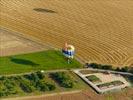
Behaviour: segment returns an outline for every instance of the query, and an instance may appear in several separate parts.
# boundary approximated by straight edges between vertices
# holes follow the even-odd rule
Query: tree
[[[39,71],[37,72],[36,73],[39,78],[39,79],[43,79],[45,77],[43,73]]]
[[[114,70],[119,71],[120,71],[122,70],[118,67]]]
[[[62,87],[71,88],[74,86],[74,82],[72,81],[71,77],[64,72],[55,72],[57,73],[53,73],[52,76]]]
[[[120,71],[124,72],[128,72],[128,67],[127,66],[120,69],[122,70]]]
[[[30,82],[25,80],[21,80],[20,85],[21,89],[25,92],[30,93],[32,92],[32,87],[30,86]]]

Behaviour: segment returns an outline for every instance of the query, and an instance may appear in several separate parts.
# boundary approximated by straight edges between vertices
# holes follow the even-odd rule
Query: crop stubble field
[[[0,30],[0,56],[6,56],[19,54],[28,53],[40,51],[45,50],[47,50],[51,48],[45,45],[40,44],[30,40],[18,35],[17,33],[13,33],[9,31],[1,29]]]
[[[133,1],[131,0],[102,0],[99,1],[95,0],[0,0],[1,9],[0,14],[1,15],[0,19],[0,23],[1,27],[4,27],[27,35],[32,36],[45,43],[49,43],[56,47],[61,48],[64,42],[68,42],[72,44],[76,47],[76,54],[81,60],[106,64],[110,64],[118,66],[126,66],[124,65],[132,66],[133,62],[133,6]],[[35,8],[47,9],[55,11],[55,13],[41,12],[34,10]]]

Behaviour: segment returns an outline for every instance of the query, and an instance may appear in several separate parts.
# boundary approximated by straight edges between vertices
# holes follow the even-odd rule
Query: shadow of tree
[[[37,11],[38,12],[51,13],[57,13],[55,11],[47,9],[41,8],[34,8],[33,10]]]
[[[11,61],[17,64],[20,64],[32,66],[35,67],[40,65],[38,64],[37,64],[29,60],[22,59],[14,58],[10,58]]]
[[[121,75],[126,79],[128,80],[126,81],[129,81],[133,87],[133,76],[127,75]]]
[[[128,80],[132,83],[133,86],[133,76],[127,76]]]

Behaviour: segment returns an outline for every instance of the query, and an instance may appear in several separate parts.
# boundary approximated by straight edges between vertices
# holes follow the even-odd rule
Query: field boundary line
[[[4,98],[0,100],[23,100],[26,99],[37,98],[35,99],[40,98],[47,97],[59,95],[65,95],[70,94],[79,93],[83,91],[81,90],[74,90],[72,91],[67,91],[55,93],[44,94],[40,95],[32,96],[33,95],[29,96],[19,97],[14,98],[16,97],[12,98],[6,98],[4,99]]]

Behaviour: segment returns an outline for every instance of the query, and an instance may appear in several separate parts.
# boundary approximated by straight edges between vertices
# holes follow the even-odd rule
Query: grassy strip
[[[79,62],[74,59],[73,58],[70,64],[68,64],[65,58],[60,51],[50,50],[47,51],[45,51],[33,53],[18,55],[11,56],[5,57],[0,57],[0,72],[1,76],[3,74],[16,74],[21,73],[30,72],[38,70],[46,70],[63,69],[80,68],[82,66]]]
[[[105,84],[96,85],[100,88],[105,87],[107,87],[107,88],[111,86],[111,87],[116,86],[123,85],[124,83],[118,80],[119,81],[115,81],[104,83]]]
[[[98,77],[94,75],[90,75],[90,76],[85,77],[90,81],[94,83],[101,82],[101,81]]]

